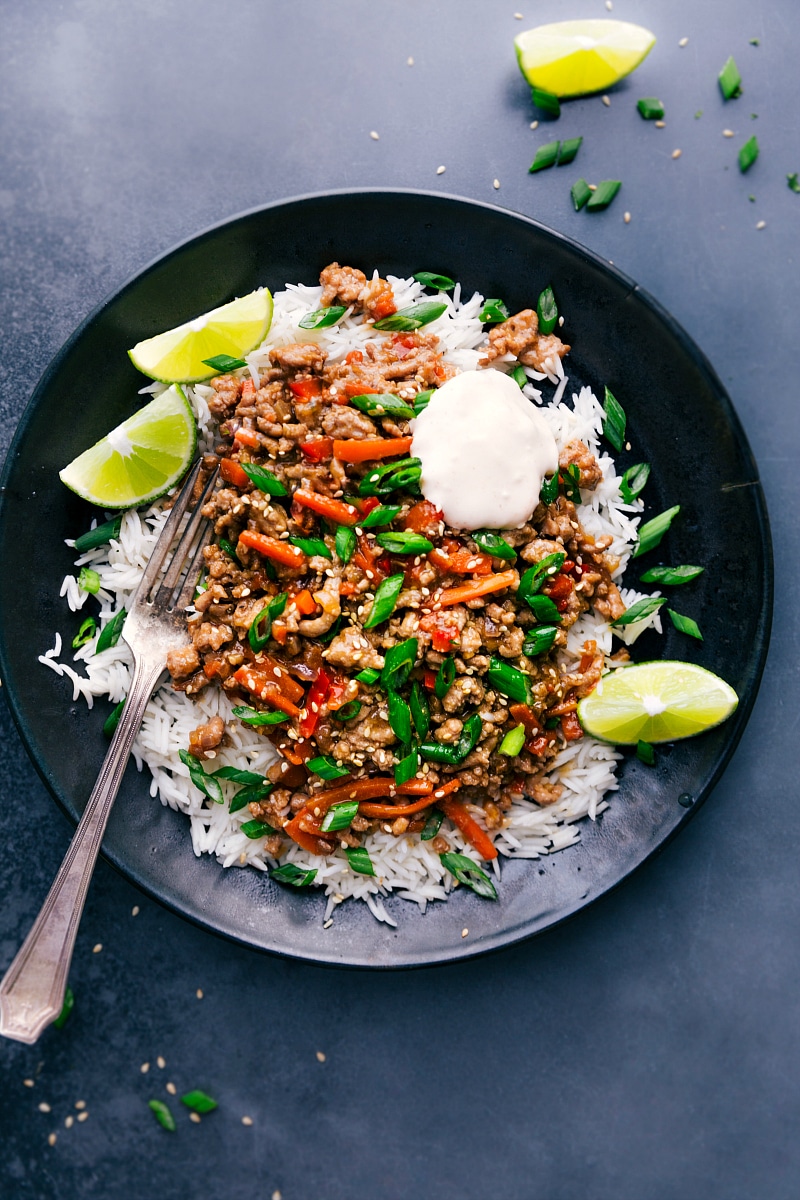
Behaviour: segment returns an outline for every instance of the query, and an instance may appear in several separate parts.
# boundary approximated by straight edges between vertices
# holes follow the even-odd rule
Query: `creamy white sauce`
[[[492,368],[460,373],[433,393],[428,406],[414,422],[411,454],[422,460],[420,486],[425,498],[441,509],[448,524],[455,528],[471,530],[482,528],[499,529],[519,527],[529,519],[537,505],[543,478],[557,469],[558,457],[556,443],[545,420],[511,378]]]

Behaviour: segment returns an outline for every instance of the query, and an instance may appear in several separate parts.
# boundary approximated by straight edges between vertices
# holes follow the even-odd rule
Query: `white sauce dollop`
[[[537,505],[543,478],[558,468],[557,446],[547,423],[511,377],[491,369],[462,372],[433,393],[428,406],[414,422],[411,454],[422,460],[420,486],[425,498],[441,509],[448,524],[458,529],[513,529],[526,523]]]

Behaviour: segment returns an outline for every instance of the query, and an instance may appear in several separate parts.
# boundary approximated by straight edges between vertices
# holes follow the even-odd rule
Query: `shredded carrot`
[[[334,804],[353,799],[360,801],[393,794],[407,795],[430,796],[434,789],[432,784],[426,780],[413,779],[399,786],[392,777],[374,777],[351,781],[312,795],[302,811],[314,813],[318,810],[321,814]]]
[[[435,801],[445,814],[461,831],[467,840],[486,861],[497,857],[498,852],[491,840],[485,832],[472,817],[462,803],[454,799],[448,797]]]
[[[317,606],[309,589],[303,589],[292,598],[292,602],[297,610],[302,614],[307,616],[313,614],[316,610]]]
[[[308,508],[312,511],[339,524],[354,525],[358,523],[360,515],[356,508],[340,500],[304,489],[298,489],[292,496],[293,501]]]
[[[299,569],[306,565],[306,556],[299,547],[294,546],[287,542],[250,530],[244,530],[239,536],[239,542],[249,548],[257,551],[266,557],[283,565]]]
[[[261,445],[261,441],[257,432],[241,427],[236,431],[233,441],[253,449],[258,449]]]
[[[333,447],[335,456],[342,461],[357,463],[407,454],[412,444],[412,438],[382,438],[334,440]]]
[[[465,603],[476,598],[516,585],[518,578],[517,571],[509,570],[475,580],[457,587],[444,589],[436,593],[431,597],[432,605],[446,606]]]
[[[224,481],[237,487],[242,488],[250,486],[250,480],[238,462],[232,459],[226,458],[222,458],[220,465],[220,474]]]
[[[301,710],[281,692],[278,683],[270,681],[262,672],[256,671],[249,667],[243,665],[234,674],[234,679],[244,688],[257,698],[292,717],[300,717]]]

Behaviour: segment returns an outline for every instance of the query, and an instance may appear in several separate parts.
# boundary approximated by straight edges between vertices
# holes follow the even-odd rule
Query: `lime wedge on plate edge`
[[[659,743],[693,736],[720,724],[732,714],[739,702],[735,691],[723,680],[711,672],[694,664],[667,660],[640,663],[617,669],[603,676],[595,690],[578,703],[578,717],[585,732],[605,742],[631,745],[641,741]]]
[[[152,501],[167,492],[185,473],[193,458],[197,440],[197,430],[193,412],[181,388],[175,384],[118,426],[92,447],[81,454],[59,473],[62,482],[84,499],[104,509],[119,509],[136,507]]]
[[[203,381],[218,373],[203,361],[222,355],[240,359],[262,343],[270,327],[273,309],[272,296],[268,289],[261,288],[172,329],[140,342],[129,351],[129,356],[136,367],[149,377],[166,383]]]
[[[649,53],[657,38],[649,30],[631,23],[608,19],[588,19],[565,21],[539,26],[519,34],[515,39],[515,47],[520,69],[529,84],[563,99],[605,90],[633,71]]]

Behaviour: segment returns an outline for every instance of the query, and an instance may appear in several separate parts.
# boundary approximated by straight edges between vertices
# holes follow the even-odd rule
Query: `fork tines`
[[[212,471],[183,529],[181,524],[189,509],[196,484],[202,470],[202,458],[198,458],[192,466],[167,518],[147,566],[136,594],[135,602],[151,602],[166,610],[185,607],[190,604],[194,594],[196,578],[191,569],[200,561],[204,547],[209,543],[213,535],[213,528],[209,522],[197,541],[197,535],[203,521],[202,509],[216,482],[218,467]],[[175,540],[180,537],[162,579],[161,574]],[[177,598],[172,595],[180,584],[187,569],[189,573]]]

